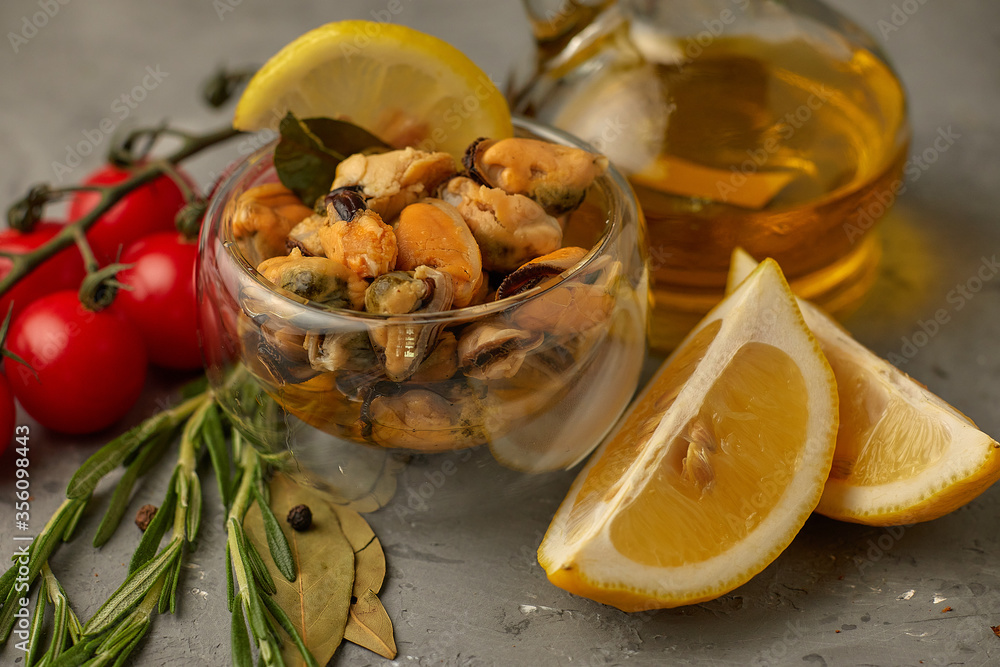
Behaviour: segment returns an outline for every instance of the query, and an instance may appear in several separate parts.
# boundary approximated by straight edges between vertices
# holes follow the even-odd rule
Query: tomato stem
[[[162,159],[152,161],[140,167],[125,180],[112,185],[96,186],[75,186],[51,190],[46,184],[32,187],[27,196],[9,208],[8,217],[12,227],[19,229],[29,229],[41,216],[41,209],[48,203],[70,192],[81,190],[95,190],[100,192],[100,199],[96,207],[77,220],[68,224],[47,242],[28,252],[10,255],[11,266],[9,271],[0,281],[0,296],[8,292],[13,286],[46,260],[74,243],[80,248],[90,272],[93,253],[88,259],[78,238],[93,226],[103,214],[132,191],[164,174],[169,175],[178,163],[212,146],[243,133],[228,126],[205,134],[197,135],[165,128],[153,129],[154,138],[166,132],[181,138],[182,144],[177,150]]]

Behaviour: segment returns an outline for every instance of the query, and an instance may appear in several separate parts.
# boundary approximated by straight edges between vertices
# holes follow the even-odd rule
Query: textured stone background
[[[424,483],[442,470],[442,458],[416,462],[402,477],[396,508],[370,517],[386,549],[390,570],[381,596],[395,624],[400,665],[748,664],[753,661],[795,665],[984,665],[1000,663],[1000,640],[989,628],[1000,623],[1000,488],[944,519],[906,529],[875,529],[812,518],[787,552],[747,585],[712,603],[645,615],[628,615],[549,586],[533,555],[549,519],[572,480],[571,472],[527,479],[502,471],[478,454],[412,512],[401,511]],[[930,147],[940,129],[951,127],[961,137],[909,190],[886,225],[888,255],[876,293],[847,326],[880,354],[897,353],[938,309],[947,308],[952,317],[904,368],[990,431],[1000,435],[1000,352],[1000,280],[993,280],[958,309],[946,297],[1000,250],[1000,162],[997,157],[1000,120],[1000,5],[986,0],[834,0],[834,4],[875,34],[893,58],[910,90],[917,152]],[[53,162],[66,162],[68,149],[115,112],[114,101],[140,83],[150,67],[167,75],[125,119],[126,124],[150,124],[163,119],[194,129],[215,127],[227,117],[205,110],[195,99],[196,86],[216,64],[258,63],[303,31],[329,20],[367,17],[391,3],[361,0],[320,3],[223,0],[227,13],[208,0],[151,1],[64,0],[57,14],[15,53],[6,36],[0,47],[0,199],[10,202],[34,182],[57,179]],[[225,608],[221,516],[208,483],[201,547],[190,559],[176,616],[160,616],[136,665],[216,665],[229,663],[228,613]],[[526,25],[516,0],[402,0],[398,21],[441,35],[468,53],[498,80],[529,56]],[[89,548],[89,534],[59,551],[54,561],[79,615],[85,619],[122,580],[136,535],[127,524],[100,553]],[[21,414],[19,423],[32,425],[33,523],[39,527],[59,502],[70,472],[109,435],[70,441],[46,432]],[[0,462],[0,556],[12,550],[12,476],[9,452]],[[5,0],[0,7],[0,32],[20,31],[24,19],[40,11],[38,0]],[[161,376],[128,418],[134,422],[156,409],[158,399],[178,378]],[[332,662],[338,665],[388,664],[355,646],[344,646]],[[918,10],[896,31],[881,33],[878,22],[904,6]],[[137,494],[135,506],[156,498],[167,477],[164,470]],[[98,163],[107,138],[64,181],[76,180]],[[192,170],[205,183],[225,160],[200,160]],[[0,663],[17,664],[18,654],[9,648],[0,654]],[[83,530],[93,530],[99,517],[91,515]]]

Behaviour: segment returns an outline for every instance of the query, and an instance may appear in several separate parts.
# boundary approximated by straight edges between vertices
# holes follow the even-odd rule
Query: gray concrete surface
[[[395,507],[369,517],[388,553],[389,574],[381,596],[395,626],[399,655],[392,663],[351,645],[339,649],[334,665],[749,665],[1000,665],[1000,639],[989,628],[1000,624],[1000,487],[943,519],[903,529],[866,528],[813,517],[786,553],[745,586],[712,603],[634,616],[568,594],[548,584],[533,555],[549,519],[572,480],[572,472],[527,478],[502,471],[477,454],[411,512],[401,511],[443,460],[418,460],[403,474]],[[876,35],[894,59],[911,93],[915,151],[929,149],[940,129],[952,128],[961,137],[913,183],[886,225],[888,254],[876,293],[847,324],[860,339],[882,354],[901,354],[914,339],[923,343],[903,369],[960,408],[992,434],[1000,434],[1000,352],[1000,280],[991,275],[971,297],[955,301],[948,296],[1000,252],[1000,5],[986,0],[837,0],[832,2]],[[258,63],[294,37],[319,23],[400,7],[396,20],[443,36],[467,52],[499,80],[527,56],[527,30],[517,2],[418,0],[265,3],[259,0],[59,1],[57,11],[16,50],[7,35],[0,45],[0,201],[9,202],[37,181],[56,181],[57,163],[107,117],[119,124],[149,124],[164,119],[196,130],[224,123],[225,115],[204,110],[194,97],[197,86],[216,64]],[[218,665],[229,663],[228,615],[225,608],[221,514],[208,484],[202,543],[186,568],[177,616],[160,616],[135,665]],[[102,551],[88,547],[100,504],[85,520],[83,537],[61,549],[52,561],[81,617],[87,618],[122,579],[137,533],[127,524]],[[31,427],[32,526],[39,527],[59,503],[66,481],[78,464],[112,433],[83,439],[58,437],[19,413],[19,423]],[[13,550],[13,476],[9,452],[0,462],[0,556]],[[5,0],[0,7],[0,34],[19,33],[45,3],[37,0]],[[166,74],[122,120],[113,105],[146,77],[148,66]],[[160,375],[127,421],[149,415],[177,378]],[[109,141],[103,135],[63,182],[79,179],[98,162]],[[162,470],[136,494],[135,506],[156,498],[166,480]],[[951,320],[926,339],[914,336],[940,308]],[[226,159],[213,157],[192,166],[203,183]],[[0,654],[0,663],[17,665],[20,654],[9,647]],[[898,8],[899,30],[880,30]]]

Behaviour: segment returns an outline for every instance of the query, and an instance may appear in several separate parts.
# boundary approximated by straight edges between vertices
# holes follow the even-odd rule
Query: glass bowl
[[[267,145],[237,164],[219,186],[209,206],[200,241],[198,289],[202,343],[208,378],[230,420],[252,443],[269,451],[289,449],[297,455],[308,442],[313,459],[336,457],[348,447],[429,453],[454,451],[486,445],[498,462],[516,470],[540,472],[570,467],[592,451],[618,418],[636,390],[644,358],[649,296],[643,222],[630,186],[614,168],[594,182],[582,206],[566,220],[563,245],[590,249],[581,260],[550,283],[501,300],[445,312],[389,316],[322,307],[279,289],[257,272],[251,250],[233,236],[232,221],[236,201],[248,188],[278,180],[272,162],[274,144]],[[428,339],[429,354],[412,378],[399,382],[390,381],[370,342],[392,336]],[[480,359],[505,361],[487,369],[477,364],[455,369],[455,346],[465,337],[486,331]],[[519,135],[588,148],[568,135],[521,119],[516,125]],[[338,347],[339,369],[317,368],[309,352],[318,345]]]

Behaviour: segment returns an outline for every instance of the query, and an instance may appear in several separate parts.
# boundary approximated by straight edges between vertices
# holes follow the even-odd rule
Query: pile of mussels
[[[301,325],[277,315],[264,298],[243,298],[240,331],[244,363],[282,407],[306,422],[338,436],[385,446],[429,450],[455,449],[489,442],[519,420],[544,410],[559,397],[606,333],[622,265],[605,257],[589,262],[581,275],[560,283],[558,276],[579,263],[589,250],[563,246],[564,227],[570,214],[582,204],[593,181],[607,169],[607,158],[574,148],[526,138],[479,139],[468,148],[461,171],[450,154],[408,148],[380,153],[351,155],[339,164],[331,190],[313,210],[278,182],[247,189],[230,209],[231,232],[244,254],[279,292],[320,309],[364,311],[385,317],[350,320],[342,326]],[[536,298],[517,300],[510,308],[457,311],[543,287]],[[424,315],[452,311],[440,319]]]

